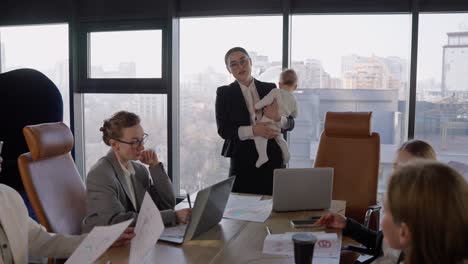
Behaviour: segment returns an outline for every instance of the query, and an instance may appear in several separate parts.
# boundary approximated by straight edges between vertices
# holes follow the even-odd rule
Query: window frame
[[[169,90],[169,74],[168,67],[170,67],[168,52],[168,33],[166,20],[160,19],[155,20],[127,21],[97,22],[86,22],[77,24],[77,84],[74,88],[74,92],[79,93],[131,93],[154,94],[167,94]],[[90,60],[90,33],[99,32],[128,31],[135,30],[162,30],[161,69],[161,78],[92,78],[88,77],[88,73]],[[128,87],[132,87],[130,90]]]

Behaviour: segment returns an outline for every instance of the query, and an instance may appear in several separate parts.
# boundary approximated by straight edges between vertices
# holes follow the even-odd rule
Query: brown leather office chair
[[[377,211],[381,208],[376,206],[377,200],[378,175],[380,155],[380,138],[378,134],[371,131],[371,112],[327,112],[325,119],[324,130],[321,136],[315,162],[314,167],[330,167],[334,168],[333,188],[333,199],[340,200],[346,200],[346,216],[350,217],[368,226],[372,212]],[[378,213],[377,216],[376,226],[378,226]],[[369,206],[371,210],[368,213]]]
[[[86,213],[86,192],[84,184],[76,167],[70,152],[73,146],[73,136],[69,128],[64,124],[60,122],[58,123],[47,123],[36,125],[27,126],[22,129],[30,152],[20,155],[18,159],[18,164],[20,173],[26,192],[40,223],[50,232],[66,234],[80,234],[81,221],[84,217]]]

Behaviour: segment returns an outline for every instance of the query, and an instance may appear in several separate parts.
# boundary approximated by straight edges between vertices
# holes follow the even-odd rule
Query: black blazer
[[[249,112],[243,95],[240,86],[236,80],[233,83],[223,86],[217,88],[216,105],[215,104],[217,129],[218,133],[224,140],[221,156],[228,157],[232,157],[240,148],[242,144],[253,144],[250,140],[241,142],[238,135],[238,128],[241,126],[247,126],[251,125]],[[263,82],[254,79],[255,84],[260,100],[272,90],[276,88],[276,84]]]
[[[382,244],[384,235],[382,231],[375,231],[362,225],[351,218],[347,218],[346,223],[346,227],[343,231],[343,235],[350,237],[360,243],[364,245],[369,251],[365,254],[371,254],[373,257],[361,263],[366,264],[374,262],[376,259],[383,255]],[[396,263],[397,264],[404,260],[404,255],[402,251]],[[355,262],[360,263],[362,262]]]

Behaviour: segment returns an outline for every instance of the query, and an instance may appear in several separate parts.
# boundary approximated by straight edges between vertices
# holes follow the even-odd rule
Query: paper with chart
[[[341,246],[341,239],[339,239],[336,233],[314,232],[305,232],[311,234],[317,237],[317,241],[314,247],[313,263],[339,263],[339,259]],[[263,253],[266,254],[279,255],[294,256],[294,247],[292,237],[295,233],[291,232],[291,233],[268,235],[265,239],[263,249]]]
[[[146,193],[139,213],[138,218],[135,229],[135,236],[131,243],[130,255],[129,260],[129,264],[138,264],[143,263],[143,260],[147,253],[153,248],[154,248],[160,236],[164,229],[163,221],[159,210],[148,193]]]
[[[93,263],[115,242],[130,224],[134,220],[131,219],[124,222],[117,224],[109,226],[95,226],[92,230],[68,259],[65,263],[68,264],[84,264]]]
[[[223,217],[225,218],[241,220],[257,222],[264,222],[270,216],[272,208],[272,200],[260,200],[261,196],[247,196],[241,195],[231,194],[225,209]]]

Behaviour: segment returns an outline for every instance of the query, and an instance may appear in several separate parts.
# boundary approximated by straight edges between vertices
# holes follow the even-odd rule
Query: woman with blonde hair
[[[420,160],[397,168],[390,179],[386,199],[384,205],[384,214],[382,222],[383,233],[390,246],[403,251],[405,255],[405,264],[429,263],[445,263],[449,264],[468,263],[468,184],[458,172],[446,165],[438,162]]]
[[[351,218],[347,218],[343,215],[335,213],[330,213],[318,220],[317,224],[330,228],[341,229],[343,230],[343,235],[348,236],[362,244],[371,252],[373,252],[373,257],[364,262],[365,263],[393,264],[398,263],[404,258],[400,251],[391,249],[388,244],[383,241],[383,233],[380,231],[376,231],[366,227]],[[421,140],[413,139],[405,142],[398,148],[394,160],[393,167],[395,168],[415,159],[421,159],[436,160],[436,154],[433,148],[427,143]],[[343,260],[347,259],[346,263],[354,263],[358,255],[348,251],[344,251],[341,257]]]
[[[405,163],[415,158],[431,160],[437,160],[436,153],[434,149],[426,142],[421,140],[416,139],[412,139],[405,142],[399,147],[396,153],[396,159],[395,157],[394,167],[400,164]]]

